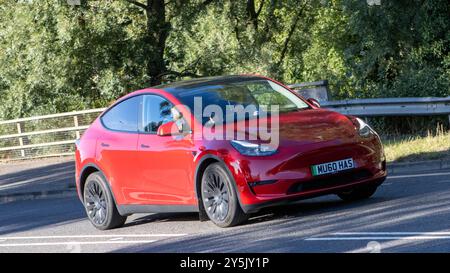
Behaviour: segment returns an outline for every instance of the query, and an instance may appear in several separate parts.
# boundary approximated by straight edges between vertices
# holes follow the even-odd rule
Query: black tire
[[[83,201],[87,216],[90,221],[97,229],[104,230],[116,228],[122,226],[128,218],[119,214],[111,192],[103,175],[99,172],[94,172],[87,177],[84,189]]]
[[[370,185],[366,186],[356,187],[347,191],[342,192],[338,194],[337,194],[342,200],[347,201],[355,201],[369,198],[376,192],[377,188],[378,187],[373,185]]]
[[[204,208],[210,220],[219,227],[229,227],[237,225],[247,220],[249,216],[243,212],[238,199],[234,184],[235,184],[234,179],[230,176],[225,168],[219,163],[213,163],[206,168],[202,176],[201,185],[201,195]]]

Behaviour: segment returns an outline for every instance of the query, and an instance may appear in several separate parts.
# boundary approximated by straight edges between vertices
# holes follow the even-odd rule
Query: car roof
[[[229,76],[225,76],[205,77],[197,78],[169,83],[151,87],[157,89],[162,89],[172,94],[177,93],[183,91],[187,89],[193,89],[205,86],[212,85],[228,83],[248,81],[258,79],[265,79],[264,77],[253,75],[231,75]]]

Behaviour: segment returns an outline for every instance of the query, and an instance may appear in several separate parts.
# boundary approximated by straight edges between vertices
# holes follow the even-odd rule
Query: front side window
[[[123,101],[114,106],[104,114],[101,118],[103,125],[107,128],[113,130],[129,132],[138,132],[138,115],[141,96],[136,96],[131,98],[130,98]]]
[[[174,106],[168,101],[161,96],[153,95],[144,95],[143,98],[142,126],[141,131],[148,133],[156,133],[159,127],[163,124],[173,120],[171,109]]]

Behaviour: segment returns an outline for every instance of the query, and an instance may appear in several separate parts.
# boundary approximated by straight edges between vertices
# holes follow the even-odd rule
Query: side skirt
[[[123,216],[138,213],[169,213],[190,212],[199,212],[198,206],[192,205],[117,205],[118,213]]]

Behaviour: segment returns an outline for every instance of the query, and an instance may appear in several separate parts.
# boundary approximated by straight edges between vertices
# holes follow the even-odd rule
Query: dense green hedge
[[[20,1],[4,0],[0,6],[0,104],[0,119],[4,119],[106,106],[119,96],[154,83],[174,80],[185,77],[254,72],[270,76],[287,83],[328,79],[335,99],[362,97],[438,96],[450,96],[450,65],[449,44],[450,8],[447,0],[413,0],[381,1],[381,5],[370,6],[364,0],[241,0],[172,0],[161,6],[162,0],[147,1],[140,0],[141,6],[125,1],[104,1],[82,0],[80,6],[69,6],[65,0]],[[154,3],[145,10],[145,4]]]

